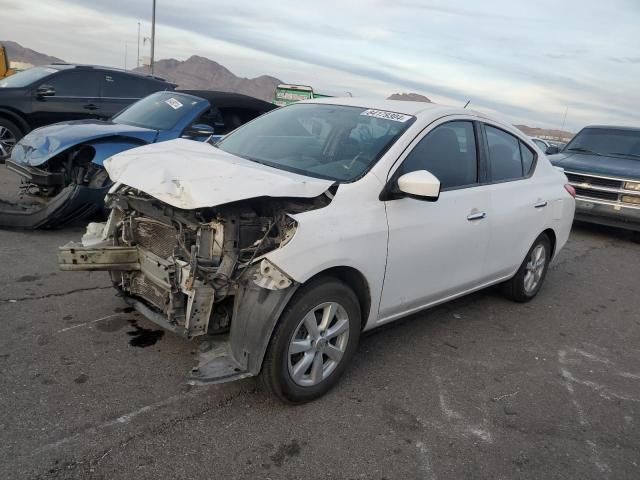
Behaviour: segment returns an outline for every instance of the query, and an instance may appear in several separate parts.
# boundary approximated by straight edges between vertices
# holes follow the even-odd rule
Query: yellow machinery
[[[9,60],[7,56],[5,47],[0,44],[0,79],[4,78],[11,75],[15,73],[15,70],[11,69]]]

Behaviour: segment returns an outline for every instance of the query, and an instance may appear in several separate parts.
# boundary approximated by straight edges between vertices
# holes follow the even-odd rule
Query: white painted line
[[[129,423],[136,417],[140,415],[172,404],[190,398],[203,394],[208,392],[209,388],[200,388],[186,393],[174,395],[158,402],[145,406],[93,427],[90,427],[82,431],[35,449],[30,456],[36,455],[51,450],[87,435],[92,435],[102,430],[113,426],[124,425]]]
[[[81,327],[82,327],[105,320],[123,315],[123,311],[119,313],[113,314],[93,320],[92,320],[88,322],[81,323],[68,327],[62,329],[57,331],[56,333],[61,333]]]

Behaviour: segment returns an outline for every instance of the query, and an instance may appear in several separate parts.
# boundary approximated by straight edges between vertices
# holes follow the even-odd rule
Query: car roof
[[[61,70],[69,69],[90,70],[94,69],[97,70],[106,71],[125,74],[126,75],[131,75],[166,83],[176,86],[176,85],[169,82],[163,78],[155,75],[112,67],[95,65],[83,64],[74,64],[61,62],[58,62],[47,65],[46,67]]]
[[[583,127],[585,128],[596,129],[615,129],[619,130],[636,131],[640,131],[640,127],[623,126],[607,125],[590,125]]]
[[[350,106],[387,111],[420,117],[437,117],[447,115],[470,115],[489,119],[491,118],[482,113],[474,110],[425,102],[421,102],[397,100],[392,100],[358,97],[330,97],[318,99],[301,101],[296,103],[316,103],[336,105]],[[501,120],[493,119],[500,123],[506,123]]]
[[[182,93],[202,98],[208,100],[212,106],[220,108],[241,108],[262,111],[268,111],[278,107],[274,104],[247,95],[236,93],[205,90],[181,90],[176,90],[177,93]]]

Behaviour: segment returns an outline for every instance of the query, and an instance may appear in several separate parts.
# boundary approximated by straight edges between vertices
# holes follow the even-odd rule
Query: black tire
[[[541,234],[534,242],[514,277],[504,283],[504,293],[507,298],[516,302],[527,302],[533,299],[537,294],[543,285],[548,269],[549,263],[551,256],[551,243],[549,237],[545,234]],[[540,246],[544,247],[544,267],[534,288],[527,288],[525,285],[525,279],[527,275],[532,253]]]
[[[280,399],[288,403],[303,403],[316,399],[330,390],[339,380],[356,350],[360,335],[361,325],[361,314],[359,302],[354,292],[343,282],[328,276],[319,278],[301,287],[294,295],[282,314],[270,341],[263,364],[260,379],[264,387]],[[302,386],[294,381],[289,369],[289,345],[299,330],[305,316],[316,308],[329,301],[340,305],[348,317],[348,337],[342,356],[328,376],[312,386]],[[321,354],[321,359],[331,360],[327,355]]]
[[[5,118],[0,117],[0,134],[5,129],[9,131],[13,138],[16,144],[24,135],[24,134],[20,128],[16,124]],[[0,163],[4,163],[4,162],[10,155],[10,149],[7,154],[3,154],[3,150],[8,150],[7,145],[0,145],[0,153]],[[2,138],[0,138],[0,142],[2,142]]]
[[[640,244],[640,232],[638,231],[633,231],[632,234],[631,238],[633,242]]]

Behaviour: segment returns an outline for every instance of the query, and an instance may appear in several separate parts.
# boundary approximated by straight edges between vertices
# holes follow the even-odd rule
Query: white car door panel
[[[474,287],[481,281],[489,235],[488,223],[489,189],[478,184],[479,166],[477,151],[476,129],[472,120],[457,118],[438,123],[421,137],[416,139],[396,171],[390,173],[389,185],[393,186],[396,178],[412,171],[427,170],[438,178],[443,190],[436,201],[404,197],[387,200],[386,207],[389,234],[386,270],[379,312],[380,322],[384,322]]]
[[[550,209],[548,195],[540,175],[530,174],[535,168],[535,152],[520,139],[511,133],[491,124],[485,124],[488,153],[489,175],[492,182],[490,190],[490,239],[488,248],[486,273],[493,279],[498,279],[515,273],[538,234],[544,230]]]
[[[487,274],[497,278],[512,274],[519,267],[537,235],[544,230],[550,206],[544,196],[544,189],[540,187],[534,177],[521,180],[502,183],[491,185],[490,196],[490,237],[487,255]]]
[[[386,272],[379,314],[380,322],[472,288],[480,283],[489,236],[488,218],[489,196],[487,187],[478,186],[443,192],[435,203],[407,198],[387,202],[387,213],[389,228],[389,241]]]

